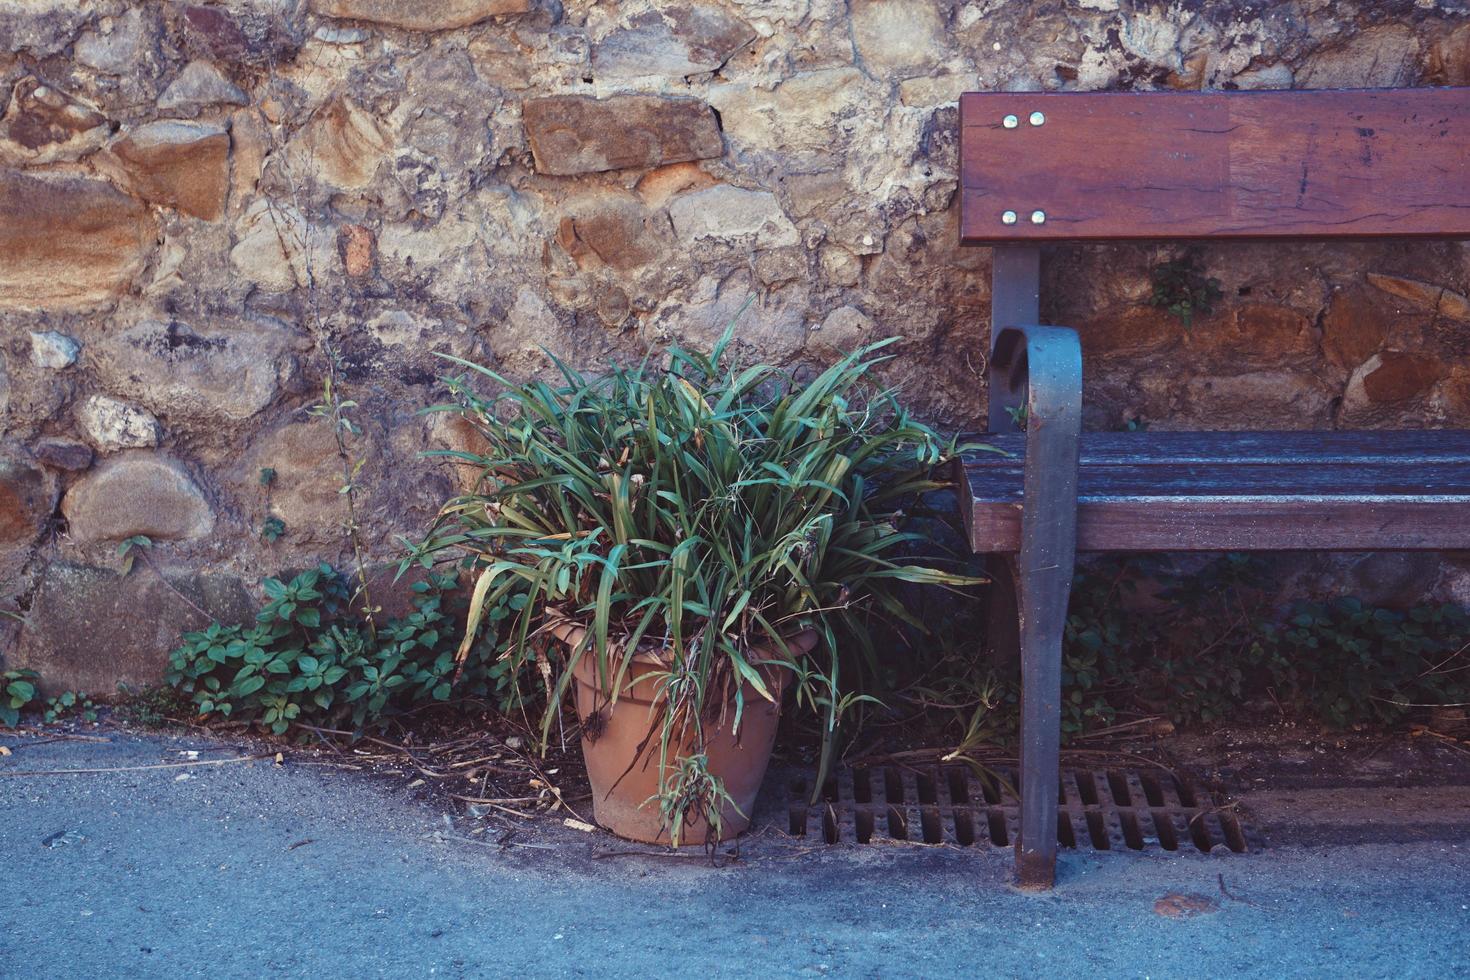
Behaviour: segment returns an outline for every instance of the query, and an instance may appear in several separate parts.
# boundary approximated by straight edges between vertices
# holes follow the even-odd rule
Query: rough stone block
[[[166,112],[193,110],[214,105],[247,105],[249,100],[245,93],[221,73],[219,69],[207,61],[196,60],[189,62],[158,99],[158,108]]]
[[[395,0],[310,0],[310,9],[316,14],[336,18],[366,21],[413,31],[438,31],[466,27],[495,16],[525,13],[533,8],[530,0]]]
[[[0,289],[0,308],[37,309],[86,308],[109,300],[126,287],[143,268],[156,237],[155,222],[145,206],[101,180],[67,175],[40,176],[0,169]]]
[[[28,544],[36,539],[55,508],[57,493],[56,480],[43,470],[12,451],[0,450],[0,548]]]
[[[79,409],[78,418],[82,428],[92,443],[105,452],[129,448],[143,448],[157,445],[160,427],[156,419],[148,412],[120,400],[105,395],[92,395]]]
[[[197,329],[179,321],[147,321],[105,337],[91,348],[91,364],[107,389],[171,418],[191,418],[239,421],[255,415],[271,403],[297,371],[291,348],[296,338],[282,325],[265,319]]]
[[[611,32],[592,50],[592,64],[596,77],[616,79],[649,76],[682,77],[718,69],[742,46],[757,37],[755,30],[744,21],[716,7],[696,5],[676,5],[663,13],[650,11],[638,17],[628,27]]]
[[[669,211],[676,233],[681,240],[692,243],[701,239],[714,239],[748,241],[761,248],[772,248],[797,244],[799,240],[797,230],[781,209],[776,197],[770,192],[747,190],[727,185],[719,185],[684,195],[672,201]]]
[[[205,495],[179,462],[153,453],[131,453],[110,459],[70,488],[61,503],[62,512],[69,522],[71,539],[80,544],[121,541],[138,534],[154,540],[197,539],[213,530],[214,518]]]
[[[712,110],[703,100],[637,95],[624,95],[601,100],[575,96],[558,96],[528,100],[524,105],[524,124],[538,173],[554,175],[568,175],[634,168],[649,168],[667,164],[717,157],[723,153],[723,142]]]
[[[109,135],[106,117],[95,109],[71,97],[54,86],[32,76],[18,81],[11,90],[9,104],[0,120],[0,162],[18,165],[35,165],[75,160],[101,147]]]
[[[391,142],[382,125],[371,114],[348,99],[338,98],[329,102],[314,114],[293,149],[298,154],[300,173],[321,178],[338,187],[359,188],[368,184],[391,148]]]
[[[48,565],[27,614],[12,666],[32,668],[40,674],[42,692],[50,696],[68,689],[103,697],[118,693],[119,684],[135,690],[161,683],[167,664],[168,652],[178,645],[183,632],[204,628],[209,622],[175,593],[175,589],[218,620],[229,623],[250,621],[256,606],[247,586],[233,575],[163,568],[168,585],[149,567],[140,561],[125,578],[112,570],[56,560]]]
[[[65,369],[75,363],[81,347],[74,339],[56,331],[30,332],[31,347],[31,360],[36,366],[51,370]]]
[[[134,129],[113,143],[110,150],[117,163],[112,167],[134,192],[149,201],[170,206],[200,218],[213,221],[221,216],[229,184],[229,136],[221,125],[171,120],[145,124]]]

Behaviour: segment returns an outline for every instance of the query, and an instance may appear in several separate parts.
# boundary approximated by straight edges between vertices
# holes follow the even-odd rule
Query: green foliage
[[[187,697],[202,718],[245,720],[279,735],[295,724],[359,731],[376,727],[395,715],[427,703],[459,697],[487,697],[507,682],[503,670],[496,672],[498,626],[526,601],[523,594],[508,592],[486,614],[465,672],[454,682],[453,575],[437,574],[413,585],[415,610],[372,631],[364,619],[349,614],[349,580],[326,563],[285,581],[272,578],[263,583],[267,601],[251,624],[219,625],[185,635],[182,646],[172,652],[166,681]]]
[[[1179,318],[1186,330],[1191,329],[1195,313],[1207,314],[1213,312],[1214,305],[1223,295],[1218,278],[1206,276],[1197,263],[1197,256],[1191,252],[1178,259],[1158,265],[1150,272],[1153,290],[1150,302],[1153,306],[1165,309]]]
[[[88,722],[95,722],[97,718],[97,707],[91,699],[73,691],[66,691],[59,695],[48,699],[43,716],[45,722],[51,723],[75,713]]]
[[[476,491],[448,502],[430,536],[404,562],[431,563],[464,555],[477,576],[476,599],[525,590],[531,599],[518,616],[509,660],[516,665],[547,654],[528,640],[549,615],[562,615],[586,627],[585,641],[565,656],[551,650],[555,694],[543,718],[543,739],[578,659],[591,656],[611,698],[620,693],[627,661],[620,653],[656,641],[666,659],[659,754],[662,800],[709,800],[714,787],[694,762],[670,757],[670,746],[687,735],[696,757],[703,752],[701,720],[717,695],[734,691],[736,725],[744,708],[741,680],[767,698],[763,676],[780,669],[793,675],[797,704],[820,715],[829,737],[844,709],[856,703],[855,675],[878,669],[867,625],[876,616],[922,627],[909,613],[896,587],[901,582],[962,583],[968,580],[938,569],[903,563],[903,549],[921,537],[898,529],[903,504],[944,484],[932,475],[948,449],[933,432],[907,416],[890,392],[872,390],[867,375],[884,359],[870,346],[805,381],[766,365],[739,369],[725,362],[729,331],[710,355],[675,349],[664,368],[646,363],[589,378],[560,363],[561,385],[516,384],[478,366],[451,358],[502,386],[501,394],[482,399],[462,376],[446,379],[457,403],[437,409],[461,413],[489,446],[483,453],[438,453],[481,468]],[[790,652],[786,638],[807,627],[821,636],[820,650],[805,659]],[[758,648],[773,651],[764,665],[751,656]],[[842,645],[857,655],[844,666]]]
[[[136,691],[120,686],[120,691],[124,697],[115,707],[115,711],[132,723],[147,727],[163,727],[175,719],[184,717],[192,713],[191,704],[181,693],[168,686],[159,686]]]
[[[278,539],[284,534],[286,529],[283,521],[279,517],[270,516],[262,524],[260,532],[261,537],[267,541],[272,543]]]
[[[38,700],[36,686],[38,676],[34,671],[22,669],[0,671],[0,727],[14,727],[18,722],[21,711],[32,707]]]
[[[125,577],[129,574],[133,566],[136,555],[142,553],[142,549],[151,548],[152,544],[151,539],[143,535],[135,535],[124,540],[117,546],[116,554],[122,560],[121,575]]]
[[[1325,721],[1340,727],[1371,721],[1390,723],[1402,720],[1416,708],[1470,702],[1470,611],[1453,604],[1428,605],[1400,611],[1369,606],[1347,596],[1328,602],[1300,603],[1287,623],[1270,631],[1271,674],[1292,699],[1304,704]]]
[[[1143,715],[1163,715],[1180,726],[1240,717],[1252,703],[1263,703],[1337,727],[1398,722],[1434,705],[1470,703],[1470,611],[1453,604],[1432,604],[1401,611],[1371,606],[1353,598],[1298,603],[1283,620],[1273,603],[1266,568],[1254,557],[1227,554],[1184,576],[1159,557],[1110,558],[1087,561],[1074,578],[1063,647],[1063,732],[1072,737]],[[975,634],[978,624],[957,621],[941,627],[951,644],[927,670],[926,680],[910,689],[907,698],[929,710],[948,707],[959,759],[981,746],[1012,740],[1019,722],[1019,667],[1015,663],[996,668],[954,648],[957,640]]]

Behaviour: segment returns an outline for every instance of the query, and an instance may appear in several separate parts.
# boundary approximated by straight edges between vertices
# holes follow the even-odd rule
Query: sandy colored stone
[[[717,70],[741,46],[755,39],[757,33],[746,22],[717,7],[693,4],[672,6],[663,12],[649,11],[635,18],[629,26],[612,32],[592,49],[592,67],[597,77],[619,79],[647,76],[685,76]]]
[[[562,219],[557,232],[557,243],[582,266],[590,261],[626,272],[647,265],[662,255],[671,241],[668,218],[650,210],[634,197],[606,197],[600,195],[569,204],[570,214]]]
[[[724,144],[709,105],[696,99],[624,94],[601,100],[575,96],[558,96],[528,100],[523,107],[524,126],[538,173],[566,175],[648,167],[721,156]]]
[[[963,93],[980,89],[979,73],[969,72],[955,72],[932,77],[922,77],[906,79],[899,86],[900,101],[907,107],[928,107],[951,104],[956,104]]]
[[[1085,357],[1116,356],[1124,359],[1140,357],[1175,343],[1184,337],[1184,329],[1177,317],[1167,311],[1148,306],[1141,306],[1098,317],[1080,324],[1078,329]]]
[[[34,175],[0,169],[0,289],[0,308],[37,309],[87,308],[109,300],[127,287],[144,266],[156,236],[154,220],[142,203],[119,192],[105,181],[68,175]]]
[[[1426,61],[1426,84],[1442,86],[1461,86],[1470,85],[1470,23],[1464,23],[1452,31],[1438,38],[1431,46]]]
[[[297,147],[301,155],[300,169],[303,174],[320,178],[340,188],[359,188],[368,184],[391,149],[391,141],[381,123],[368,112],[348,98],[335,98],[316,112],[300,137]]]
[[[1324,352],[1331,361],[1341,367],[1350,369],[1363,362],[1380,348],[1389,334],[1390,325],[1387,317],[1368,291],[1359,286],[1334,292],[1322,320],[1322,342]]]
[[[164,583],[152,569],[139,561],[125,578],[115,570],[60,560],[48,562],[31,605],[13,664],[34,669],[41,675],[41,693],[52,696],[66,690],[101,696],[117,696],[121,684],[136,692],[162,683],[168,652],[177,646],[184,631],[205,628],[209,621],[176,594],[175,589],[214,618],[225,623],[250,622],[258,605],[241,579],[226,572],[204,572],[163,564]]]
[[[90,362],[100,381],[114,393],[169,417],[172,422],[187,418],[225,422],[246,420],[266,408],[296,373],[296,361],[291,350],[296,338],[282,324],[266,321],[238,321],[211,327],[172,321],[146,321],[123,330],[111,332],[92,346]]]
[[[260,178],[264,160],[270,149],[270,137],[258,111],[248,108],[235,111],[230,117],[230,130],[232,149],[231,182],[231,213],[238,213],[248,196],[254,193]]]
[[[831,312],[813,331],[808,341],[809,348],[825,357],[834,358],[841,357],[879,338],[878,326],[869,316],[853,306],[841,306]]]
[[[794,74],[772,90],[741,81],[710,87],[709,102],[720,114],[722,129],[731,141],[756,150],[803,151],[824,155],[830,165],[834,150],[840,146],[844,123],[872,122],[877,118],[872,107],[883,105],[888,97],[885,89],[876,85],[856,68],[840,67]]]
[[[472,25],[495,16],[525,13],[532,9],[531,0],[310,0],[309,9],[320,16],[366,21],[407,30],[420,31],[450,30]]]
[[[1298,361],[1316,355],[1317,342],[1312,319],[1300,311],[1287,307],[1256,303],[1248,303],[1228,310],[1224,315],[1216,315],[1196,322],[1189,332],[1190,350],[1215,349],[1222,358],[1272,365],[1289,361]]]
[[[261,436],[251,449],[245,479],[255,484],[260,469],[271,468],[276,475],[271,487],[270,512],[284,523],[292,537],[308,540],[330,540],[340,535],[340,524],[345,519],[344,500],[338,491],[342,483],[342,470],[337,448],[329,425],[319,420],[307,420],[283,425]]]
[[[1447,367],[1440,359],[1426,354],[1395,351],[1384,351],[1362,367],[1361,376],[1363,393],[1371,402],[1383,404],[1406,401],[1426,393],[1446,375]]]
[[[338,231],[338,248],[346,273],[353,278],[363,278],[373,274],[376,263],[376,239],[371,229],[359,224],[346,224]]]
[[[162,94],[158,102],[159,109],[169,113],[183,109],[195,109],[215,105],[247,105],[249,100],[246,94],[209,61],[196,60],[188,63]]]
[[[682,195],[670,204],[669,212],[677,237],[688,243],[711,239],[748,242],[759,248],[771,248],[798,244],[799,236],[795,227],[781,209],[775,195],[765,191],[748,190],[724,184]]]
[[[311,225],[293,205],[260,196],[250,205],[237,225],[235,244],[229,255],[231,265],[241,276],[268,292],[287,292],[320,276],[319,281],[326,281],[336,274],[334,264],[337,259],[335,236],[328,230]]]
[[[154,32],[155,28],[149,11],[140,5],[124,11],[121,16],[104,18],[107,30],[94,29],[83,32],[76,42],[73,55],[78,64],[112,75],[120,75],[137,70],[143,61],[156,53]]]
[[[79,544],[121,541],[138,534],[154,540],[196,539],[208,534],[214,528],[214,517],[204,494],[185,468],[175,460],[150,452],[135,452],[112,457],[67,490],[60,507],[68,522],[71,539]]]
[[[12,450],[0,449],[0,548],[28,544],[36,539],[55,509],[57,493],[56,482],[42,469],[22,458]]]
[[[222,215],[229,182],[229,136],[219,124],[170,120],[145,124],[130,131],[112,144],[109,152],[116,159],[119,175],[135,193],[149,201],[170,206],[205,220],[216,220]]]
[[[87,399],[78,410],[78,421],[91,442],[101,450],[107,452],[130,448],[145,448],[157,445],[160,431],[157,420],[147,411],[110,396],[95,394]]]
[[[839,286],[856,286],[861,278],[861,261],[854,253],[841,246],[834,245],[822,248],[819,257],[819,262],[823,276],[829,283]]]
[[[1382,291],[1406,300],[1418,307],[1458,320],[1470,320],[1470,299],[1446,287],[1407,278],[1369,272],[1367,278],[1368,282]]]
[[[1419,41],[1410,28],[1403,24],[1388,24],[1372,28],[1350,38],[1338,46],[1316,52],[1308,58],[1304,67],[1296,75],[1297,87],[1315,89],[1388,88],[1412,85],[1417,80],[1418,68]]]
[[[0,163],[29,166],[79,159],[97,150],[105,143],[109,133],[106,117],[95,108],[32,76],[21,79],[11,88],[9,102],[0,121]]]
[[[1232,430],[1262,428],[1308,427],[1325,423],[1335,392],[1310,372],[1268,369],[1239,375],[1190,377],[1184,387],[1187,403],[1183,410],[1168,413],[1171,427]]]
[[[921,73],[928,74],[936,62],[942,60],[948,47],[943,24],[935,5],[927,0],[852,0],[851,9],[853,38],[863,63],[872,72],[893,77],[906,77]]]

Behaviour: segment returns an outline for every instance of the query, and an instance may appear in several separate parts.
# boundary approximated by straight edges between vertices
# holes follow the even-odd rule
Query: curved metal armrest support
[[[1004,409],[1025,406],[1026,453],[1023,470],[1022,531],[1016,573],[1022,667],[1021,810],[1020,834],[1016,844],[1018,879],[1022,887],[1050,888],[1055,866],[1060,724],[1062,642],[1076,549],[1078,469],[1082,394],[1080,345],[1076,332],[1062,327],[1030,326],[1006,328],[997,339],[990,366],[991,429],[1015,428],[1016,417]]]
[[[1023,428],[1016,417],[1024,407],[1026,418],[1054,416],[1067,413],[1070,406],[1080,423],[1082,366],[1080,344],[1076,331],[1065,327],[1032,325],[1007,327],[998,333],[987,371],[990,430],[994,432],[1016,431]],[[1040,404],[1032,404],[1032,395],[1040,396]]]

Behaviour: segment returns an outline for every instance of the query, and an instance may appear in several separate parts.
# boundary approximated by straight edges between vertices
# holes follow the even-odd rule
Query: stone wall
[[[0,617],[0,652],[11,665],[40,665],[54,688],[149,681],[178,630],[243,610],[262,574],[343,554],[341,468],[330,426],[310,415],[333,351],[367,464],[356,479],[366,534],[378,558],[392,555],[396,534],[417,534],[452,488],[451,475],[416,454],[457,442],[456,428],[415,413],[438,398],[436,350],[475,358],[517,378],[547,370],[549,352],[586,368],[674,343],[705,344],[754,296],[737,326],[744,353],[790,365],[817,364],[870,339],[903,337],[888,374],[923,414],[946,427],[975,426],[981,405],[989,252],[956,248],[955,99],[964,90],[1348,87],[1470,83],[1470,10],[1464,2],[1005,0],[732,0],[701,3],[486,0],[230,0],[218,3],[0,0],[0,606],[25,618]],[[1205,247],[1196,258],[1225,296],[1190,328],[1148,303],[1150,269],[1183,254],[1173,247],[1059,249],[1049,257],[1044,313],[1085,333],[1090,425],[1325,427],[1470,425],[1470,253],[1464,244]],[[1390,558],[1347,566],[1359,587],[1470,594],[1466,573],[1452,561]],[[118,543],[139,534],[154,543],[128,577],[119,576]],[[274,542],[260,533],[272,517],[285,529]]]

